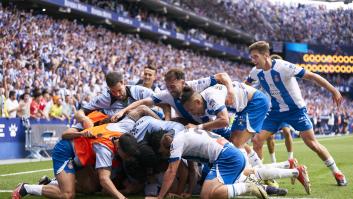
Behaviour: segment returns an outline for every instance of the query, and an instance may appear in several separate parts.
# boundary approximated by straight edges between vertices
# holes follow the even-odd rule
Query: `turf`
[[[303,187],[298,183],[291,185],[289,179],[283,179],[278,181],[281,187],[287,188],[289,192],[286,198],[331,198],[338,199],[353,198],[353,173],[353,136],[344,136],[340,137],[320,138],[321,143],[326,146],[335,159],[338,166],[344,172],[349,183],[347,187],[337,187],[334,179],[331,173],[319,158],[305,146],[303,142],[299,139],[294,139],[294,156],[298,159],[300,164],[304,164],[308,167],[312,188],[312,194],[308,196],[305,192]],[[1,176],[1,175],[5,174],[28,171],[46,169],[51,168],[51,162],[49,161],[25,163],[7,165],[0,165],[0,189],[3,190],[12,190],[18,183],[23,181],[31,183],[36,183],[40,177],[44,175],[53,176],[52,171],[46,171],[34,173],[9,176]],[[283,142],[277,142],[276,149],[277,161],[284,160],[287,158],[287,153]],[[94,195],[92,196],[77,196],[77,198],[93,199],[104,198],[109,198],[99,195]],[[0,193],[0,198],[10,198],[10,193]],[[266,147],[264,149],[265,155],[265,163],[268,162],[269,158]],[[28,196],[27,198],[40,198],[38,197]],[[144,198],[135,196],[130,198]]]

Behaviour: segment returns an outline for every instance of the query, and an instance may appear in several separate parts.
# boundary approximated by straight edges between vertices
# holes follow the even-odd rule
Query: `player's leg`
[[[296,111],[296,112],[292,114],[292,117],[288,118],[288,123],[294,128],[300,132],[301,137],[306,145],[313,151],[323,160],[325,164],[333,173],[338,185],[343,186],[347,185],[347,182],[344,175],[342,173],[338,168],[333,158],[330,154],[328,150],[322,145],[321,145],[315,137],[312,124],[306,111],[306,109],[301,109],[300,111]]]
[[[264,143],[269,137],[273,135],[273,133],[266,130],[262,130],[259,134],[256,134],[253,140],[253,148],[258,155],[260,159],[263,159],[263,152],[262,148]]]
[[[291,129],[288,127],[283,127],[282,130],[283,135],[285,139],[285,144],[287,149],[288,155],[288,159],[293,159],[293,142],[291,134]]]
[[[271,160],[272,163],[275,163],[276,162],[275,151],[275,144],[274,135],[270,135],[272,136],[268,137],[267,141],[267,145]]]
[[[259,198],[267,198],[266,192],[260,187],[252,183],[235,182],[239,177],[243,171],[245,167],[245,159],[240,151],[230,144],[226,145],[227,149],[222,152],[219,156],[217,160],[213,165],[204,182],[201,193],[201,198],[233,198],[236,196],[246,194],[251,194],[256,196]]]
[[[339,186],[343,186],[347,185],[347,182],[344,175],[343,174],[339,169],[336,164],[333,158],[329,152],[326,147],[319,143],[317,139],[315,138],[314,133],[312,129],[303,132],[301,132],[301,137],[306,145],[320,157],[324,162],[327,167],[332,171],[335,178]]]

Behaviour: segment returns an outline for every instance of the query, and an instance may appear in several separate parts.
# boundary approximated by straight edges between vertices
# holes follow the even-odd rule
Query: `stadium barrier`
[[[0,118],[0,160],[9,159],[13,159],[29,157],[34,158],[42,158],[49,155],[47,151],[52,149],[56,143],[61,137],[63,131],[69,126],[67,121],[53,120],[47,121],[49,120],[42,119],[38,120],[34,119],[8,118]]]

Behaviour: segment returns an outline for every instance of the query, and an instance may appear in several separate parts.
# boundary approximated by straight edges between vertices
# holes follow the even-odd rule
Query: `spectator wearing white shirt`
[[[9,94],[9,98],[5,101],[8,113],[8,117],[11,118],[15,118],[17,113],[18,107],[19,109],[19,104],[16,98],[16,92],[14,91],[10,91]]]

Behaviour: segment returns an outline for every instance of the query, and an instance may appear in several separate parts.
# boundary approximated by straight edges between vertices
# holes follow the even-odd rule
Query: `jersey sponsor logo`
[[[276,96],[281,94],[279,90],[270,90],[270,95],[272,96]]]

